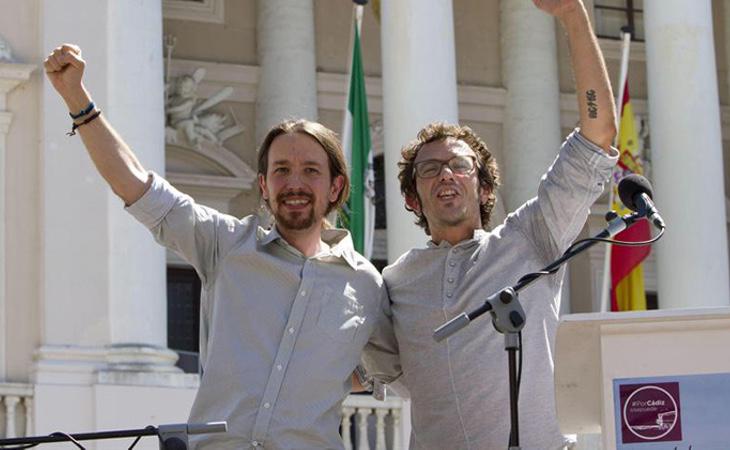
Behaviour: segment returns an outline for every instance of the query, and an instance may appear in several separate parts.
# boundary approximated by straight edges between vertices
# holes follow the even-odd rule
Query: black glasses
[[[444,165],[447,165],[454,174],[468,174],[472,172],[476,165],[476,157],[469,155],[457,155],[445,161],[433,159],[422,161],[415,163],[415,174],[421,178],[432,178],[439,175]]]

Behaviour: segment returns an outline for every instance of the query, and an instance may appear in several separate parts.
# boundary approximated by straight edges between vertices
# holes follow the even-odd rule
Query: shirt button
[[[291,326],[288,330],[289,334],[293,334],[294,332],[294,328],[292,327]]]
[[[454,281],[454,279],[452,278],[448,278],[448,280],[446,280],[450,283],[453,283]]]
[[[301,296],[305,296],[306,295],[306,291],[304,290],[302,290],[300,294]]]
[[[452,293],[448,293],[445,295],[449,298],[453,297],[452,296]]]
[[[267,403],[263,403],[265,404],[263,405],[265,409],[269,409],[271,405],[269,404],[271,403],[265,402]]]
[[[280,364],[276,366],[277,370],[281,371],[283,367],[282,366],[281,364]]]
[[[259,445],[258,441],[254,441],[256,440],[252,441],[251,443],[253,447],[257,447]]]
[[[449,264],[450,267],[453,267],[457,264],[454,261],[450,261]]]

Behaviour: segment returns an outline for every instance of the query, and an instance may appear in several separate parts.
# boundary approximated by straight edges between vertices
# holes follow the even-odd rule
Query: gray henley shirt
[[[411,449],[500,449],[508,446],[510,420],[507,353],[504,349],[504,337],[495,331],[487,315],[441,343],[435,342],[432,335],[435,328],[459,314],[481,305],[488,296],[517,281],[520,276],[540,269],[561,255],[574,240],[586,222],[590,207],[601,193],[618,156],[616,150],[610,155],[574,131],[563,144],[558,157],[540,182],[537,196],[509,215],[505,222],[490,232],[475,230],[473,237],[452,246],[447,242],[409,251],[382,272],[391,301],[392,327],[379,328],[375,341],[366,348],[363,363],[369,374],[386,383],[400,377],[412,400],[412,424]],[[523,333],[523,369],[519,404],[520,418],[520,446],[527,450],[561,449],[567,442],[559,432],[554,403],[553,372],[553,342],[557,326],[563,270],[559,274],[542,278],[519,295],[528,318]]]

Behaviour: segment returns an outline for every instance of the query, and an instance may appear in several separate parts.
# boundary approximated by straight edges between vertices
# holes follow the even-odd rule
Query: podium
[[[555,345],[555,376],[556,408],[562,433],[602,433],[604,449],[676,448],[681,449],[726,448],[730,441],[730,308],[698,309],[564,315],[559,325]]]

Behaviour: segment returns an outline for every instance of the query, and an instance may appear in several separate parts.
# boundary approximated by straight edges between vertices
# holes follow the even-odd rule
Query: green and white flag
[[[362,61],[359,31],[362,14],[362,6],[356,6],[356,17],[354,23],[354,34],[347,108],[344,120],[342,136],[344,151],[351,169],[351,192],[345,212],[344,224],[351,232],[355,249],[369,259],[372,253],[375,218],[375,209],[374,200],[375,196],[374,183],[373,158],[371,146],[367,99]]]

